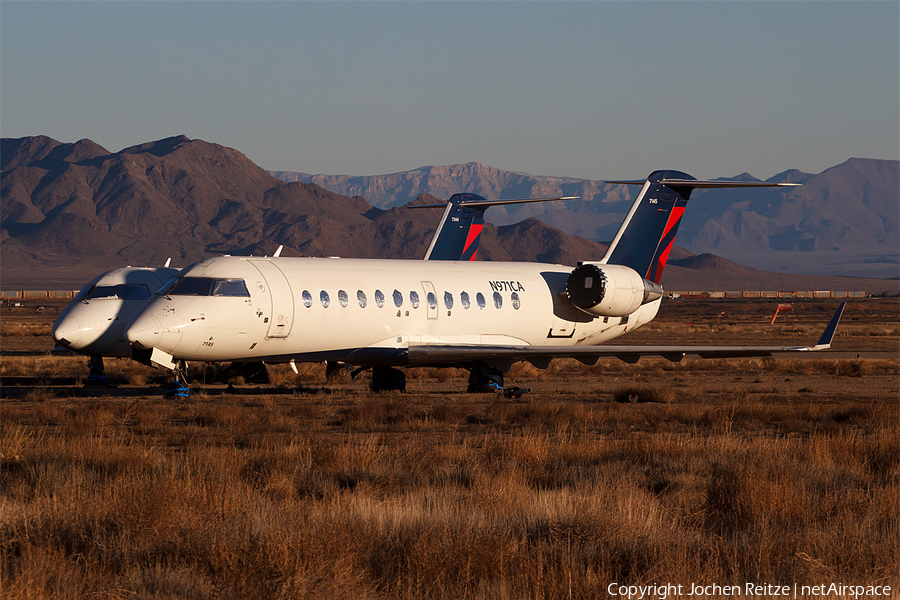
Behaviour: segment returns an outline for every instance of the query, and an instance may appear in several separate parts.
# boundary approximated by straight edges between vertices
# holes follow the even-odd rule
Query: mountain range
[[[736,261],[778,271],[799,270],[806,273],[890,277],[900,275],[900,165],[898,161],[854,158],[816,175],[789,169],[765,181],[801,183],[802,187],[787,189],[696,190],[692,196],[690,208],[678,234],[678,243],[694,254],[713,253]],[[598,241],[610,241],[630,207],[635,190],[595,180],[538,176],[501,170],[475,163],[423,168],[380,176],[315,175],[281,171],[271,172],[281,180],[313,183],[340,194],[364,196],[372,205],[383,208],[402,205],[423,193],[445,198],[461,189],[490,198],[511,198],[580,196],[580,201],[498,207],[486,214],[489,221],[500,226],[534,216],[564,232]],[[747,172],[724,180],[760,181]]]
[[[271,255],[279,244],[286,246],[282,255],[421,258],[442,213],[437,209],[411,211],[400,207],[378,208],[359,195],[353,197],[330,191],[315,183],[284,182],[253,163],[237,150],[181,136],[145,143],[112,153],[88,139],[66,144],[44,136],[0,140],[2,164],[2,202],[0,208],[0,283],[4,289],[76,289],[97,274],[115,267],[161,265],[170,257],[178,267],[218,253]],[[861,289],[872,292],[894,291],[897,282],[771,274],[716,257],[700,256],[676,247],[662,282],[669,289],[700,289],[725,286],[731,289]],[[528,218],[515,224],[485,227],[478,255],[480,260],[519,260],[570,264],[602,257],[607,246],[594,240],[568,234],[538,219]],[[414,203],[439,203],[446,196],[417,195]]]

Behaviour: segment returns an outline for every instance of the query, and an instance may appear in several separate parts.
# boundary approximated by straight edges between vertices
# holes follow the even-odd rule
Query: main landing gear
[[[398,369],[389,367],[374,367],[372,371],[371,390],[375,392],[388,391],[397,391],[406,392],[406,377],[404,372]]]
[[[510,387],[504,387],[504,372],[483,362],[477,361],[469,367],[470,374],[468,382],[467,393],[492,393],[499,392],[508,398],[519,398],[524,394],[531,391],[530,388]]]
[[[233,363],[226,372],[226,377],[232,374],[242,377],[245,383],[264,384],[270,383],[269,375],[266,364],[262,362],[249,362],[245,363]]]
[[[512,387],[504,387],[504,372],[483,362],[479,361],[466,365],[470,372],[467,389],[467,393],[501,393],[508,398],[519,398],[524,394],[531,391],[530,388]],[[372,371],[371,388],[372,392],[395,391],[406,392],[406,376],[402,370],[390,367],[373,367]],[[359,369],[353,373],[354,376],[363,369]]]

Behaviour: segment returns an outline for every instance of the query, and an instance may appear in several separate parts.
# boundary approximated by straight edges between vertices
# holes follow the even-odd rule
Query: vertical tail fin
[[[470,261],[475,259],[481,232],[484,224],[484,212],[487,207],[483,205],[465,206],[465,202],[474,202],[483,203],[487,200],[473,193],[454,194],[449,200],[441,220],[424,258],[430,260]]]
[[[656,171],[647,178],[631,209],[619,229],[601,263],[624,265],[632,268],[644,278],[655,283],[659,283],[674,241],[675,236],[693,187],[689,185],[671,187],[662,183],[663,180],[674,179],[682,181],[696,180],[689,175],[676,171]],[[611,181],[610,183],[637,183]]]
[[[606,181],[615,184],[643,185],[641,190],[603,258],[599,263],[624,265],[632,268],[649,281],[659,284],[683,214],[693,189],[768,187],[792,187],[800,184],[788,183],[774,183],[753,181],[699,180],[685,173],[677,171],[655,171],[644,181]]]
[[[424,258],[426,260],[475,261],[480,237],[484,224],[484,211],[491,206],[578,199],[578,197],[534,198],[524,199],[488,200],[478,195],[470,193],[459,193],[452,196],[446,205],[442,218]],[[445,205],[409,205],[408,208],[437,208]]]

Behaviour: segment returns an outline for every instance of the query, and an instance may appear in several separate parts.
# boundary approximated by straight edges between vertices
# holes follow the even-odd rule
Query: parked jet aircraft
[[[659,283],[690,193],[696,188],[778,186],[787,184],[701,181],[678,171],[656,171],[644,182],[614,182],[643,185],[604,258],[570,267],[540,263],[383,260],[360,259],[216,257],[192,265],[160,290],[125,332],[136,360],[175,370],[176,386],[184,387],[185,361],[341,362],[373,370],[372,389],[404,389],[406,379],[397,366],[462,366],[470,371],[470,389],[503,388],[503,375],[514,362],[524,360],[545,368],[553,358],[572,357],[589,365],[606,355],[632,362],[647,354],[678,360],[689,353],[705,357],[767,356],[775,352],[813,351],[829,347],[843,304],[816,345],[803,347],[739,346],[707,347],[675,346],[606,346],[602,344],[654,319],[664,293]],[[480,200],[470,199],[476,209]]]
[[[108,385],[102,357],[130,357],[133,350],[125,338],[125,328],[142,310],[155,290],[178,274],[179,269],[168,268],[169,260],[163,268],[141,267],[128,267],[111,270],[91,280],[64,308],[52,326],[51,336],[61,349],[88,355],[90,371],[86,385]],[[491,203],[474,194],[456,194],[447,203],[441,220],[425,256],[425,260],[466,260],[474,258],[483,224],[484,212]],[[267,381],[265,364],[260,362],[244,363],[243,375]],[[504,203],[515,203],[574,199],[574,197],[501,201]],[[278,258],[282,249],[281,245],[272,256]],[[419,205],[414,208],[430,208],[436,205]]]
[[[83,287],[63,309],[51,328],[51,336],[58,345],[65,349],[87,355],[89,359],[90,373],[87,380],[87,385],[105,385],[107,381],[103,364],[103,357],[130,357],[132,349],[125,337],[126,326],[142,311],[156,289],[180,271],[169,267],[164,267],[128,267],[111,270],[96,277]]]

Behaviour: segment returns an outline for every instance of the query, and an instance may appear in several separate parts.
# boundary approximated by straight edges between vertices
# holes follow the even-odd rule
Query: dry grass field
[[[466,392],[465,370],[411,369],[407,393],[370,394],[366,379],[326,381],[324,366],[311,365],[296,375],[285,366],[271,367],[273,384],[261,387],[236,381],[231,389],[199,366],[192,372],[194,392],[187,402],[162,399],[160,373],[126,361],[106,361],[115,390],[86,390],[78,384],[88,374],[84,358],[46,356],[54,311],[25,308],[2,312],[0,480],[0,588],[6,598],[603,598],[609,585],[692,584],[878,584],[898,589],[900,557],[900,360],[884,359],[737,360],[582,364],[560,360],[544,371],[520,363],[507,377],[509,383],[534,389],[519,400]],[[688,338],[690,343],[727,343],[733,337],[770,344],[813,342],[835,305],[810,303],[791,317],[769,326],[774,304],[676,303],[627,342]],[[845,351],[898,351],[898,302],[871,300],[849,306],[834,346]]]

